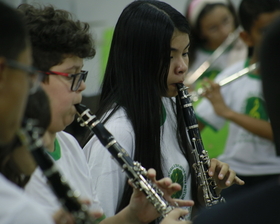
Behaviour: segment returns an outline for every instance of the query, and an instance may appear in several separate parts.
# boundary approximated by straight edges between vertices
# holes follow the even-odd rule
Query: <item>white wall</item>
[[[101,50],[104,46],[110,44],[107,42],[103,42],[105,41],[103,35],[104,31],[109,28],[113,28],[118,18],[125,6],[129,4],[133,0],[3,0],[15,6],[19,5],[21,3],[32,3],[51,4],[58,8],[67,10],[76,15],[79,20],[84,21],[90,23],[92,31],[96,44],[97,53],[93,60],[85,61],[84,69],[89,70],[89,74],[86,83],[88,88],[84,91],[84,95],[95,95],[99,90],[101,79],[102,72],[101,69]],[[171,5],[179,11],[184,14],[188,1],[189,0],[162,0]],[[240,0],[233,0],[232,2],[237,6]]]

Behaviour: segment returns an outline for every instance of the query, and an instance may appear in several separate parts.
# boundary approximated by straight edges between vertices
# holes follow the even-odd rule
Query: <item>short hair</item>
[[[239,19],[242,26],[245,31],[250,32],[251,29],[254,23],[258,18],[261,14],[266,13],[274,12],[280,10],[280,1],[278,0],[242,0],[239,6],[238,15],[239,13]]]
[[[24,14],[32,45],[34,66],[41,70],[46,71],[50,69],[53,66],[60,64],[66,56],[71,55],[77,56],[81,58],[90,58],[94,57],[96,53],[92,36],[89,31],[89,24],[75,20],[70,12],[63,10],[56,9],[50,5],[49,6],[37,7],[27,4],[21,4],[17,9]]]
[[[21,52],[26,49],[28,42],[28,37],[27,39],[28,34],[27,30],[25,26],[24,18],[14,9],[2,2],[0,2],[0,34],[1,32],[0,39],[0,56],[2,56],[8,59],[11,59],[16,60]]]

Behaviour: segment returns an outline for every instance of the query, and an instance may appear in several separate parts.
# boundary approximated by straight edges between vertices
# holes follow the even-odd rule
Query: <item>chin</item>
[[[168,91],[165,96],[168,97],[176,97],[178,95],[178,91],[177,90],[175,91]]]

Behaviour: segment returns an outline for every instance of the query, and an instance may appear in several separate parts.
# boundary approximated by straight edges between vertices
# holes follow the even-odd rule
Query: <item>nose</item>
[[[175,73],[178,75],[184,74],[185,75],[187,73],[188,69],[188,59],[181,57],[180,60],[179,58],[175,69]]]

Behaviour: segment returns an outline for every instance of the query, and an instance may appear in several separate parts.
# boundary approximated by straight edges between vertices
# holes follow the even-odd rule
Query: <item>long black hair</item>
[[[124,9],[116,25],[114,33],[110,52],[103,82],[100,103],[100,107],[96,114],[100,118],[106,116],[104,123],[121,107],[125,110],[126,114],[132,125],[135,136],[135,153],[134,160],[140,162],[146,168],[155,168],[157,172],[157,178],[163,178],[161,159],[161,148],[160,144],[161,132],[160,125],[161,121],[162,105],[161,97],[166,94],[167,88],[167,79],[170,63],[170,47],[171,39],[175,30],[189,34],[190,30],[189,25],[185,17],[176,10],[166,3],[158,1],[146,0],[133,2]],[[174,108],[174,113],[176,113],[178,118],[177,137],[182,153],[191,164],[186,132],[181,111]],[[126,183],[126,185],[118,211],[125,207],[128,203],[133,189]],[[111,110],[110,114],[106,113]]]

